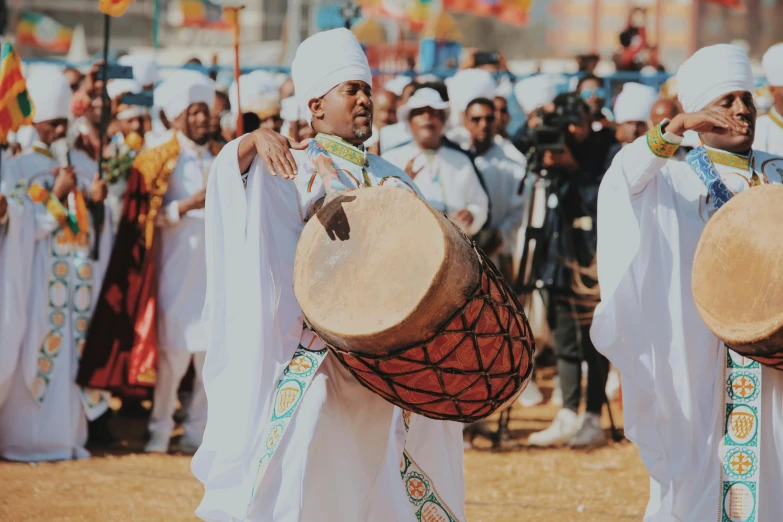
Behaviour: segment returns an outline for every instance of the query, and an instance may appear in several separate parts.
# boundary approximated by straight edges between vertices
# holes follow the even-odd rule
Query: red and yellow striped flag
[[[9,132],[16,132],[22,125],[31,125],[34,116],[35,110],[26,88],[26,81],[21,71],[21,64],[19,59],[10,43],[6,42],[3,47],[0,63],[0,108],[0,143],[7,143],[7,136]]]
[[[99,0],[99,10],[105,14],[114,17],[120,17],[126,12],[129,7],[132,0]]]

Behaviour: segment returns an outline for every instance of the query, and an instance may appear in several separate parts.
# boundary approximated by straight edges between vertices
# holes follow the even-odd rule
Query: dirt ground
[[[587,451],[574,451],[562,448],[530,449],[523,444],[529,432],[544,428],[557,412],[555,407],[546,405],[531,408],[513,407],[510,429],[512,447],[502,450],[492,450],[489,440],[478,438],[475,449],[465,451],[466,511],[469,522],[553,521],[558,522],[608,522],[641,519],[647,499],[648,479],[635,447],[626,441]],[[125,438],[121,445],[107,452],[93,451],[94,457],[86,461],[30,464],[0,462],[0,521],[5,522],[196,522],[193,512],[202,494],[202,487],[189,472],[190,457],[179,454],[149,456],[139,453],[143,442],[144,422],[116,423],[113,428]],[[622,426],[622,414],[614,404],[615,421]],[[608,428],[608,417],[604,414],[604,425]],[[547,378],[545,394],[549,395]]]

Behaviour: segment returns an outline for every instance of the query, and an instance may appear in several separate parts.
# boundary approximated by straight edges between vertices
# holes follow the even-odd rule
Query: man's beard
[[[372,133],[372,126],[363,127],[357,126],[352,127],[352,133],[356,139],[360,139],[365,141],[371,137]]]

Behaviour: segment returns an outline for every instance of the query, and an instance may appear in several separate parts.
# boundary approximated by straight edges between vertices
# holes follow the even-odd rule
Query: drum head
[[[710,219],[699,241],[693,264],[692,291],[698,311],[708,328],[718,337],[731,346],[752,344],[770,337],[783,326],[783,209],[783,187],[767,185],[747,190],[734,197]]]
[[[449,315],[449,306],[455,310],[466,302],[466,287],[477,285],[477,277],[463,259],[456,259],[446,225],[451,224],[416,195],[402,188],[377,187],[351,191],[326,205],[306,224],[298,245],[294,273],[295,295],[305,315],[319,335],[326,341],[344,348],[367,352],[381,352],[392,348],[388,343],[392,336],[398,346],[424,340],[425,334],[434,335],[440,323]],[[431,288],[456,266],[463,272],[442,289]],[[436,307],[428,315],[415,312],[422,307],[426,309]],[[468,242],[460,238],[468,250]],[[383,335],[396,331],[393,336]]]

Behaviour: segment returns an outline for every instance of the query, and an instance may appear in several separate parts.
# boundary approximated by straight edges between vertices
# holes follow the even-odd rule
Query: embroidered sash
[[[724,379],[723,437],[720,443],[719,454],[721,465],[720,522],[757,522],[760,486],[759,461],[760,457],[762,368],[759,363],[738,354],[726,346],[725,350]],[[725,204],[733,195],[722,180],[704,147],[699,147],[687,154],[687,161],[707,188],[716,210]]]

